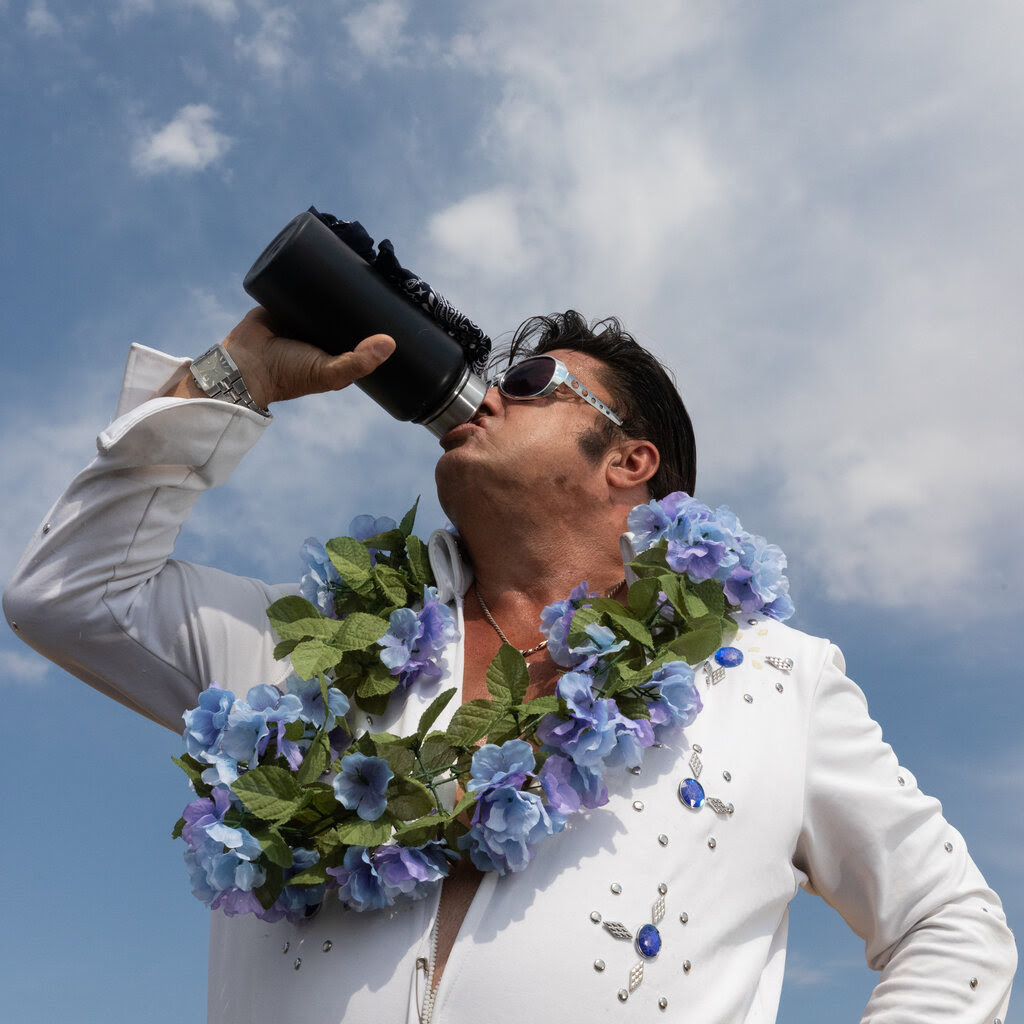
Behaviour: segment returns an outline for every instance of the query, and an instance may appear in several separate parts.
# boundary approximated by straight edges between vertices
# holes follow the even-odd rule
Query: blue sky
[[[806,5],[697,0],[459,2],[206,0],[0,0],[3,357],[0,576],[6,579],[33,528],[93,447],[113,408],[126,348],[132,340],[194,356],[222,337],[247,307],[241,276],[288,218],[312,203],[395,241],[400,256],[497,338],[530,314],[574,307],[593,317],[617,314],[674,369],[698,429],[700,498],[729,505],[789,553],[799,627],[837,640],[892,745],[961,831],[1015,924],[1023,915],[1021,671],[1014,649],[1022,625],[1024,304],[1021,299],[1024,197],[1024,8],[1010,0],[965,7],[947,0]],[[205,1003],[206,911],[189,896],[180,850],[168,833],[187,796],[170,759],[178,741],[48,665],[6,632],[0,638],[5,823],[0,974],[11,1019],[123,1022],[201,1020]],[[274,427],[229,484],[203,504],[181,539],[182,555],[280,581],[295,576],[302,539],[339,533],[357,512],[400,513],[422,492],[424,529],[441,521],[431,487],[436,445],[426,431],[391,421],[359,393],[280,406]],[[805,896],[796,901],[782,1022],[857,1019],[872,983],[860,943],[830,910]]]

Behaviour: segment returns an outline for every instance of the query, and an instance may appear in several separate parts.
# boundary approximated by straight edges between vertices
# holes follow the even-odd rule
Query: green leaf
[[[311,639],[297,643],[291,654],[292,666],[297,675],[304,679],[310,679],[319,674],[327,671],[342,660],[345,652],[319,639]]]
[[[339,623],[336,635],[331,642],[341,651],[362,651],[376,644],[389,628],[389,622],[381,617],[360,612],[354,612]]]
[[[186,753],[182,757],[172,756],[172,760],[186,775],[194,785],[204,785],[201,778],[202,773],[208,765],[204,765]]]
[[[384,565],[379,565],[373,569],[373,579],[378,591],[389,605],[405,606],[407,598],[407,589],[404,576],[396,570]]]
[[[395,829],[395,839],[401,846],[420,846],[435,838],[440,828],[446,823],[446,819],[436,815],[423,817]]]
[[[390,699],[390,694],[383,694],[376,696],[359,696],[359,705],[362,711],[371,716],[380,717],[385,713]]]
[[[557,713],[559,710],[559,697],[553,696],[542,696],[533,699],[520,705],[518,710],[524,713],[541,715],[551,713]]]
[[[326,870],[328,866],[322,859],[303,871],[292,876],[288,881],[288,886],[313,886],[326,883],[328,878]]]
[[[267,610],[267,615],[274,630],[282,640],[300,640],[306,637],[314,637],[322,639],[330,639],[337,630],[338,622],[322,615],[318,609],[308,601],[296,595],[291,595],[274,602]]]
[[[176,823],[172,832],[172,839],[177,839],[181,837],[183,829],[186,823],[184,818],[180,817]]]
[[[718,581],[711,579],[695,584],[689,585],[692,590],[708,608],[709,613],[718,617],[724,616],[726,612],[726,601],[722,587]]]
[[[466,792],[458,802],[450,813],[450,817],[454,819],[475,806],[479,797],[479,793],[470,792]]]
[[[362,705],[363,699],[378,696],[386,696],[396,689],[400,681],[400,675],[392,675],[382,663],[377,662],[367,668],[364,676],[357,688],[357,694]]]
[[[282,660],[290,655],[300,640],[294,639],[290,639],[281,641],[274,647],[273,656],[276,660]]]
[[[386,818],[371,822],[356,819],[339,825],[334,831],[341,842],[347,845],[376,846],[386,842],[390,837],[392,829],[391,821]]]
[[[384,531],[360,542],[368,549],[374,549],[378,551],[385,551],[391,553],[399,552],[403,549],[405,537],[400,529],[396,528],[392,530]]]
[[[305,736],[306,723],[299,720],[285,724],[285,737],[292,742],[297,742]]]
[[[615,699],[620,713],[633,720],[650,719],[650,712],[645,701],[641,698],[635,697],[620,696]]]
[[[291,848],[277,829],[269,828],[256,831],[253,835],[259,842],[263,853],[270,862],[284,868],[291,867],[293,858]]]
[[[486,683],[488,691],[496,702],[505,708],[522,701],[529,684],[529,673],[525,658],[518,650],[507,643],[503,643],[486,671]]]
[[[487,733],[493,721],[502,714],[502,709],[489,700],[481,699],[464,704],[456,711],[446,733],[449,742],[455,746],[467,748],[471,747]]]
[[[427,546],[415,535],[408,535],[406,542],[406,548],[410,574],[413,581],[420,587],[434,584],[433,572],[430,566]]]
[[[387,806],[390,814],[403,821],[409,821],[424,816],[437,807],[427,787],[413,779],[405,778],[393,779],[388,789],[389,796]]]
[[[304,801],[304,796],[293,774],[286,769],[270,765],[262,765],[243,774],[231,785],[231,789],[250,812],[267,822],[278,823],[286,821],[297,811]]]
[[[371,557],[366,547],[356,539],[349,537],[338,537],[329,540],[325,546],[328,556],[346,584],[353,590],[365,596],[370,596],[372,589],[370,578],[370,571],[372,567]]]
[[[720,631],[714,630],[703,630],[683,634],[669,643],[669,649],[691,665],[695,665],[710,656],[721,645],[722,635]]]
[[[448,741],[444,733],[438,732],[427,737],[422,744],[419,753],[419,760],[424,770],[431,773],[436,774],[453,763],[456,756],[457,751]]]
[[[402,518],[399,529],[403,535],[407,538],[411,535],[414,527],[416,515],[420,498],[418,496],[413,505]]]
[[[295,779],[300,785],[315,782],[328,769],[330,758],[330,747],[328,733],[321,731],[316,734],[312,743],[307,751],[299,768],[295,775]]]
[[[511,714],[505,714],[497,719],[491,726],[488,732],[488,742],[500,745],[508,740],[518,737],[520,733],[519,723],[515,720]]]
[[[388,764],[395,776],[406,776],[415,769],[415,755],[409,748],[403,745],[393,743],[384,745],[378,744],[378,756],[384,759]]]
[[[585,631],[586,627],[600,621],[601,613],[592,608],[579,608],[573,617],[568,636],[569,647],[576,647],[582,646],[590,642],[590,638]]]
[[[639,579],[662,574],[666,570],[665,554],[667,547],[667,541],[661,540],[653,547],[644,551],[630,562],[629,566]]]
[[[266,872],[266,878],[263,884],[254,891],[264,909],[268,909],[275,903],[283,888],[283,872],[281,867],[270,861],[264,865]]]
[[[427,735],[431,727],[456,693],[456,688],[450,688],[439,694],[431,703],[421,716],[419,722],[416,735],[421,740]]]
[[[629,608],[637,618],[647,620],[654,612],[657,604],[660,587],[657,577],[652,576],[635,580],[630,586],[628,596]]]
[[[624,606],[613,600],[602,599],[594,602],[594,609],[602,613],[609,625],[621,639],[623,634],[629,639],[637,642],[647,648],[652,648],[654,643],[648,628],[641,622]]]

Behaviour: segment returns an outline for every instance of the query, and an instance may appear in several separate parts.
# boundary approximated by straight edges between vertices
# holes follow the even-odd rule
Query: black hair
[[[523,322],[515,332],[509,350],[509,363],[533,354],[540,354],[557,349],[578,351],[603,362],[602,382],[610,393],[611,405],[623,423],[621,429],[606,417],[600,417],[601,424],[581,438],[581,451],[593,460],[608,449],[620,430],[628,437],[652,441],[661,456],[659,469],[647,484],[652,497],[659,498],[679,490],[693,495],[696,472],[696,449],[692,423],[671,375],[658,359],[640,345],[614,316],[590,323],[577,311],[569,310],[564,313],[533,317]]]

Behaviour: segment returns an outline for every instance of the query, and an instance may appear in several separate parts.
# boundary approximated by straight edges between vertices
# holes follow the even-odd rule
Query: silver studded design
[[[780,682],[776,682],[775,686],[776,690],[780,693],[784,692],[784,685]]]
[[[696,748],[691,755],[689,761],[689,767],[695,778],[699,778],[703,767],[703,764],[698,754]]]
[[[658,843],[663,847],[668,845],[669,841],[669,837],[665,834],[660,834],[658,837]]]
[[[727,782],[731,781],[732,777],[730,772],[728,770],[724,770],[722,774],[723,779]]]
[[[793,659],[788,657],[767,656],[763,659],[767,664],[776,669],[783,672],[789,672],[794,668],[794,663]]]
[[[603,926],[606,931],[618,940],[631,941],[633,938],[632,932],[620,922],[616,921],[604,921]]]
[[[665,913],[665,903],[664,898],[660,896],[653,906],[652,909],[652,924],[657,925],[663,920]]]
[[[721,682],[725,677],[725,668],[721,667],[712,668],[710,663],[705,663],[705,674],[708,685],[715,685]]]
[[[707,841],[707,845],[710,849],[714,850],[717,845],[716,839],[714,837],[710,837]]]
[[[601,958],[597,958],[594,962],[594,967],[595,971],[599,972],[603,972],[606,967],[605,961]]]
[[[602,919],[602,915],[597,910],[590,912],[590,920],[595,923],[601,923]]]
[[[666,883],[663,882],[658,884],[658,891],[661,896],[667,895],[668,888]]]
[[[692,745],[692,749],[699,754],[703,752],[703,749],[701,745],[696,743]]]
[[[333,941],[328,939],[323,942],[321,947],[323,952],[326,953],[330,951],[333,947]]]
[[[617,996],[620,1002],[626,1002],[629,997],[629,992],[625,989],[620,989],[617,994]]]
[[[296,958],[293,965],[293,969],[297,971],[300,970],[302,962],[301,958]]]
[[[644,966],[643,961],[639,961],[630,969],[629,980],[629,989],[630,993],[636,990],[643,981],[644,973]]]
[[[751,618],[746,621],[749,625],[753,626],[758,624],[758,620],[753,618]]]
[[[953,845],[948,841],[944,843],[944,848],[947,853],[951,853],[953,850]]]
[[[638,812],[642,812],[644,809],[644,805],[643,801],[639,800],[635,800],[632,805],[633,809]]]
[[[748,693],[743,695],[744,701],[749,704],[752,704],[754,699],[752,695]]]
[[[972,977],[969,983],[971,990],[977,989],[979,983],[977,977]]]
[[[682,912],[679,916],[680,923],[684,924],[684,925],[688,923],[689,918],[687,912]]]
[[[708,797],[706,800],[707,805],[711,807],[716,813],[728,815],[734,813],[734,806],[730,803],[726,803],[714,797]]]
[[[613,894],[618,895],[622,893],[623,889],[620,883],[615,882],[610,885],[610,890]]]
[[[902,776],[898,776],[897,781],[900,786],[905,786],[906,782],[905,783],[905,778]]]
[[[47,523],[42,527],[42,535],[47,535],[51,529],[51,524]]]
[[[664,1010],[668,1007],[668,999],[664,996],[659,998],[658,1003],[659,1009]]]
[[[685,973],[689,973],[692,968],[692,964],[690,960],[684,960],[682,964],[682,968]]]
[[[290,948],[290,942],[286,941],[283,945],[282,954],[287,954]]]
[[[688,763],[694,781],[699,780],[704,766],[700,756],[704,749],[699,744],[693,744],[691,753]],[[712,808],[715,813],[730,815],[734,812],[734,806],[730,803],[716,797],[708,796],[705,791],[703,802]],[[722,773],[724,781],[731,781],[731,773],[727,770]],[[688,802],[681,797],[679,798],[689,806]]]

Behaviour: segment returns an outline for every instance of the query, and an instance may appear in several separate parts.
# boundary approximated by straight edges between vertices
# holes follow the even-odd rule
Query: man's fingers
[[[364,339],[350,352],[333,357],[326,368],[331,384],[331,389],[337,390],[371,373],[393,353],[396,346],[394,339],[387,335],[379,334]]]

